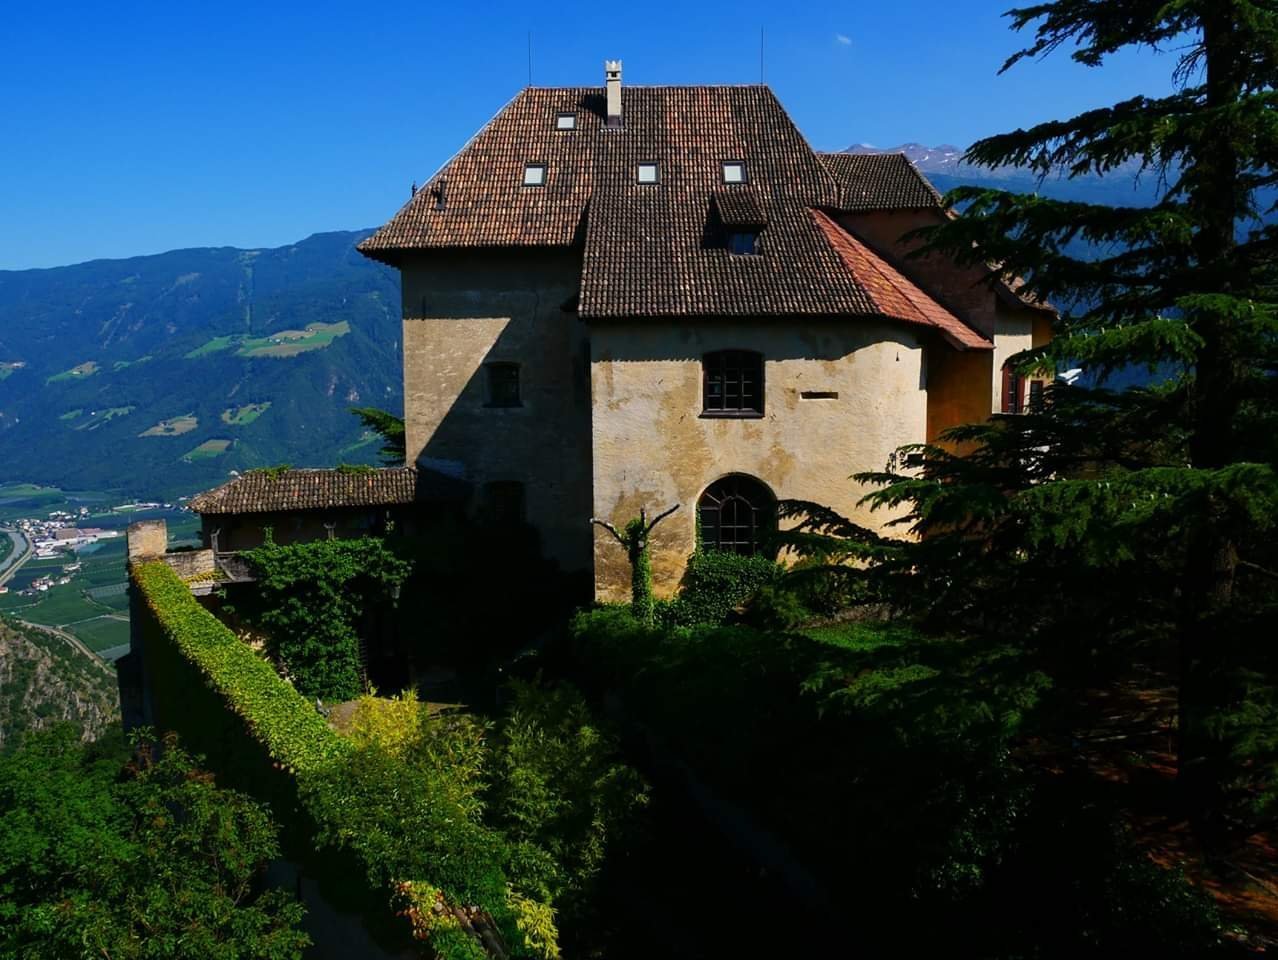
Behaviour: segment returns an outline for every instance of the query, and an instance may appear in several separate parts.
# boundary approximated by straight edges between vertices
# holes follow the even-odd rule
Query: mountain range
[[[0,481],[40,482],[72,490],[107,490],[152,497],[170,497],[215,485],[234,471],[286,463],[299,466],[376,461],[379,444],[347,410],[352,405],[376,406],[398,413],[402,407],[399,282],[396,271],[360,256],[354,247],[370,230],[317,234],[290,246],[273,249],[202,248],[38,270],[0,271]],[[1109,176],[1040,180],[1021,169],[982,170],[962,163],[959,147],[899,146],[942,191],[961,184],[981,184],[1103,203],[1140,204],[1154,202],[1155,178],[1120,170]],[[857,144],[847,152],[888,152]]]
[[[368,231],[321,233],[278,249],[204,248],[40,270],[0,272],[0,481],[38,482],[75,490],[109,490],[167,497],[222,482],[230,471],[278,464],[311,465],[375,461],[379,444],[347,410],[354,404],[401,409],[399,281],[395,271],[362,257],[354,248]]]
[[[1159,179],[1155,171],[1141,171],[1139,161],[1128,161],[1105,175],[1091,175],[1070,179],[1057,173],[1043,178],[1023,167],[978,168],[963,162],[964,148],[946,144],[930,147],[917,143],[907,143],[896,147],[883,149],[864,144],[852,145],[842,152],[857,154],[903,153],[943,192],[964,185],[988,186],[1011,191],[1040,194],[1057,199],[1120,206],[1148,206],[1157,201],[1160,191]]]

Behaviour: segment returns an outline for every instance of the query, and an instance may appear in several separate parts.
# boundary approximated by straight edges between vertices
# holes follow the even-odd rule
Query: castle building
[[[1023,409],[1039,389],[1005,368],[1007,358],[1049,338],[1052,313],[979,267],[965,268],[937,255],[910,257],[908,233],[949,216],[937,192],[904,156],[823,154],[813,151],[767,86],[622,86],[620,61],[609,61],[603,88],[526,88],[496,114],[393,218],[358,247],[364,254],[401,270],[407,461],[421,473],[464,481],[473,492],[470,509],[494,522],[525,520],[540,532],[544,551],[567,571],[591,571],[599,599],[623,599],[630,589],[626,556],[589,518],[621,525],[640,512],[683,506],[653,534],[652,562],[657,593],[672,593],[694,548],[757,551],[775,520],[779,500],[820,502],[867,526],[881,527],[892,517],[867,511],[853,473],[883,468],[901,445],[933,440],[949,427]]]

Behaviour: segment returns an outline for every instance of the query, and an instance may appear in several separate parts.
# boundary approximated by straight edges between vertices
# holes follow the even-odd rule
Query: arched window
[[[776,517],[775,501],[770,491],[759,481],[744,475],[730,475],[711,484],[702,495],[698,504],[699,535],[700,545],[703,549],[725,551],[748,555],[759,553],[766,549],[769,536],[775,527]]]
[[[740,350],[728,350],[708,353],[703,356],[703,417],[762,417],[764,410],[763,355],[757,352]]]

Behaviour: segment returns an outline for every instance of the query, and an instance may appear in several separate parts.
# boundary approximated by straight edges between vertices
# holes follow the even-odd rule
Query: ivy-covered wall
[[[346,908],[364,911],[372,933],[390,941],[419,938],[437,955],[449,958],[480,958],[486,954],[475,936],[461,935],[459,921],[512,926],[511,907],[506,901],[500,850],[470,829],[453,838],[442,830],[434,845],[455,851],[465,870],[440,861],[439,876],[388,876],[384,865],[405,859],[390,855],[380,858],[343,814],[355,808],[367,821],[370,805],[361,794],[359,771],[352,769],[355,746],[332,730],[324,717],[267,663],[197,602],[190,590],[163,561],[134,563],[129,570],[134,597],[135,649],[141,652],[149,695],[149,721],[161,729],[176,731],[222,780],[266,799],[283,825],[286,849],[295,859],[311,861],[320,871],[340,875]],[[381,819],[392,826],[382,842],[401,846],[413,842],[392,830],[402,814],[390,792],[375,796],[371,805],[383,808]],[[480,873],[490,881],[482,886],[469,881]],[[406,901],[413,924],[401,920]],[[455,822],[442,811],[440,823]],[[528,955],[512,948],[510,956]],[[475,899],[478,888],[487,895]]]

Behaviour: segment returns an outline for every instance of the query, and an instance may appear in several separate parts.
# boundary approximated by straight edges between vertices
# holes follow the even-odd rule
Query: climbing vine
[[[261,547],[245,553],[257,576],[254,593],[241,612],[271,638],[271,650],[297,688],[305,697],[339,702],[357,697],[363,688],[359,656],[359,625],[364,612],[394,606],[401,586],[411,571],[411,564],[397,557],[380,539],[328,540],[284,546],[269,540]]]
[[[655,607],[652,591],[651,565],[649,554],[650,537],[653,529],[664,519],[676,511],[680,504],[676,504],[649,522],[642,507],[638,516],[627,523],[623,532],[619,532],[613,524],[596,518],[591,518],[591,523],[606,530],[626,549],[631,568],[632,604],[632,614],[641,624],[652,625],[654,621]]]

